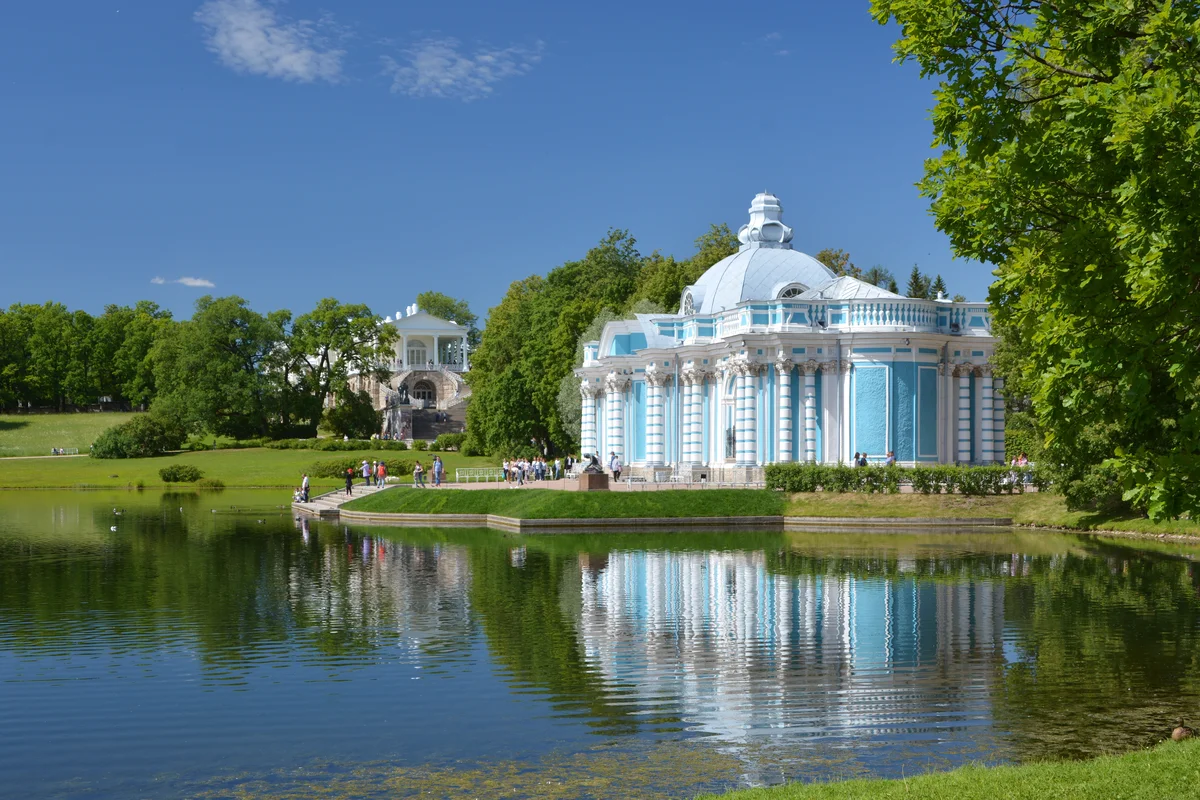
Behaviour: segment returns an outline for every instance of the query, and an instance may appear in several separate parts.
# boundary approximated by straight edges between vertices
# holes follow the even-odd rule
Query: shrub
[[[316,478],[339,479],[344,478],[347,468],[352,468],[357,479],[361,476],[361,459],[346,458],[314,462],[307,470],[310,477]],[[400,476],[411,475],[414,463],[405,459],[387,458],[384,461],[388,476]]]
[[[160,478],[165,482],[172,483],[186,482],[188,483],[195,482],[202,478],[203,474],[201,470],[193,465],[183,464],[173,464],[162,468],[159,471]]]
[[[958,492],[969,496],[990,495],[1025,491],[1025,475],[1032,473],[1034,485],[1048,486],[1049,482],[1032,471],[1019,475],[1011,468],[1003,466],[956,466],[952,465],[920,466],[911,468],[874,466],[858,468],[845,465],[787,464],[772,464],[765,469],[767,487],[792,492],[808,492],[823,490],[828,492],[897,493],[904,483],[909,483],[915,492],[926,494]]]
[[[148,414],[139,414],[123,423],[109,428],[101,433],[94,442],[90,453],[92,457],[104,459],[119,458],[137,458],[157,456],[180,447],[183,439],[183,433]]]
[[[196,484],[198,488],[207,489],[220,490],[225,488],[225,484],[220,479],[214,478],[202,478]]]
[[[431,449],[437,451],[460,450],[466,437],[465,433],[445,433],[437,436]]]
[[[419,451],[425,451],[429,449],[429,442],[425,440],[414,440],[413,449]]]

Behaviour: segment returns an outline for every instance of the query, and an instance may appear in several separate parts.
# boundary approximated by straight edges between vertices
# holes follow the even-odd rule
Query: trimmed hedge
[[[193,465],[185,464],[173,464],[162,468],[159,471],[160,478],[165,482],[170,483],[179,483],[183,482],[190,483],[200,480],[203,476],[202,471]]]
[[[306,449],[331,452],[372,450],[377,451],[404,451],[409,449],[405,441],[395,440],[371,439],[355,439],[345,440],[337,438],[315,438],[313,439],[285,439],[265,442],[262,446],[273,449]]]
[[[316,462],[309,467],[307,472],[312,477],[320,478],[339,479],[344,477],[348,468],[353,468],[356,480],[361,478],[361,459],[343,458]],[[388,458],[383,460],[386,466],[388,476],[404,476],[412,474],[413,462],[403,459]]]
[[[947,465],[908,467],[892,466],[851,467],[843,464],[831,465],[794,463],[768,465],[765,470],[767,488],[793,492],[814,492],[819,490],[842,493],[896,493],[904,483],[910,485],[914,492],[925,494],[956,493],[972,496],[1023,493],[1027,484],[1042,490],[1049,487],[1048,479],[1031,468],[1019,471],[1007,466],[961,466]]]

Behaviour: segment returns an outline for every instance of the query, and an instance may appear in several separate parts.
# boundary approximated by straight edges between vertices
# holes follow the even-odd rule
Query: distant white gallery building
[[[394,350],[394,356],[386,365],[393,371],[386,383],[359,376],[352,383],[352,388],[368,391],[376,408],[386,412],[383,433],[395,438],[409,438],[407,428],[408,411],[414,408],[449,409],[464,402],[471,393],[462,376],[469,369],[469,348],[468,331],[454,322],[441,319],[423,311],[415,304],[394,315],[386,317],[381,324],[394,326],[400,334]]]
[[[748,223],[739,230],[740,250],[716,264],[683,292],[679,312],[608,323],[598,341],[585,343],[585,363],[577,372],[582,395],[582,452],[617,455],[637,472],[673,468],[679,472],[760,478],[762,465],[780,462],[848,463],[856,451],[878,464],[893,450],[900,464],[993,463],[1004,460],[1004,411],[1001,380],[993,379],[990,365],[996,342],[988,303],[908,298],[846,275],[839,277],[819,261],[792,248],[793,230],[783,223],[779,199],[764,192],[753,199]]]

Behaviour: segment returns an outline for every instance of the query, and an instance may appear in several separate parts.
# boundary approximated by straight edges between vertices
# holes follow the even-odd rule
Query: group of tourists
[[[429,469],[432,475],[433,486],[436,488],[440,487],[445,473],[445,468],[440,456],[435,455]],[[415,462],[413,472],[413,487],[428,488],[425,482],[425,469],[419,460]]]
[[[542,456],[537,456],[532,459],[504,459],[502,463],[502,472],[505,483],[510,487],[520,486],[533,481],[558,480],[564,476],[564,469],[569,472],[575,463],[574,459],[568,455],[565,459],[555,458],[551,461]]]
[[[365,486],[385,486],[387,477],[387,467],[383,460],[369,462],[363,459],[357,473],[362,477]],[[345,474],[345,495],[351,496],[356,470],[352,467],[348,467]]]
[[[868,454],[865,452],[860,453],[856,451],[851,461],[851,466],[858,467],[865,467],[869,465]],[[887,467],[895,466],[897,460],[894,451],[887,451],[883,465]]]

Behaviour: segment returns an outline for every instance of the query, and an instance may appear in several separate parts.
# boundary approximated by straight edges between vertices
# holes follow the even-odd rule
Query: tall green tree
[[[291,373],[295,374],[304,387],[304,414],[313,419],[327,401],[350,396],[350,380],[353,375],[366,376],[385,383],[392,375],[390,363],[399,334],[395,326],[382,324],[382,319],[363,304],[343,304],[333,298],[324,298],[313,310],[297,318],[291,328],[289,347],[292,358]]]
[[[861,279],[866,282],[882,288],[890,290],[889,287],[895,285],[895,279],[891,272],[880,265],[874,265],[863,273]]]
[[[920,271],[918,265],[914,264],[907,283],[906,292],[906,297],[917,298],[926,298],[929,293],[930,285],[930,279]]]
[[[125,325],[123,339],[115,355],[114,372],[120,383],[120,395],[132,405],[147,406],[157,394],[154,363],[150,356],[151,350],[158,339],[168,334],[176,323],[170,312],[149,301],[139,301],[134,307]]]
[[[1023,356],[1006,371],[1010,391],[1030,393],[1051,461],[1068,462],[1088,457],[1076,448],[1089,428],[1113,428],[1112,453],[1132,500],[1155,518],[1200,513],[1200,236],[1200,124],[1200,3],[1153,0],[937,0],[872,0],[875,19],[899,24],[898,58],[918,62],[923,75],[940,80],[932,117],[939,154],[927,162],[921,191],[933,200],[933,214],[959,255],[998,265],[991,297],[998,330]]]
[[[205,296],[196,301],[196,310],[191,319],[170,328],[155,342],[152,352],[158,395],[151,406],[151,411],[173,421],[189,431],[206,431],[238,438],[269,435],[278,419],[273,381],[268,365],[279,348],[286,346],[285,318],[279,315],[265,316],[251,310],[242,298],[234,296],[219,298]]]
[[[26,373],[29,394],[37,403],[54,405],[59,411],[64,410],[68,400],[68,388],[67,379],[71,368],[74,333],[71,314],[63,304],[48,302],[40,306],[27,304],[18,311],[28,319],[27,357],[29,362]]]

